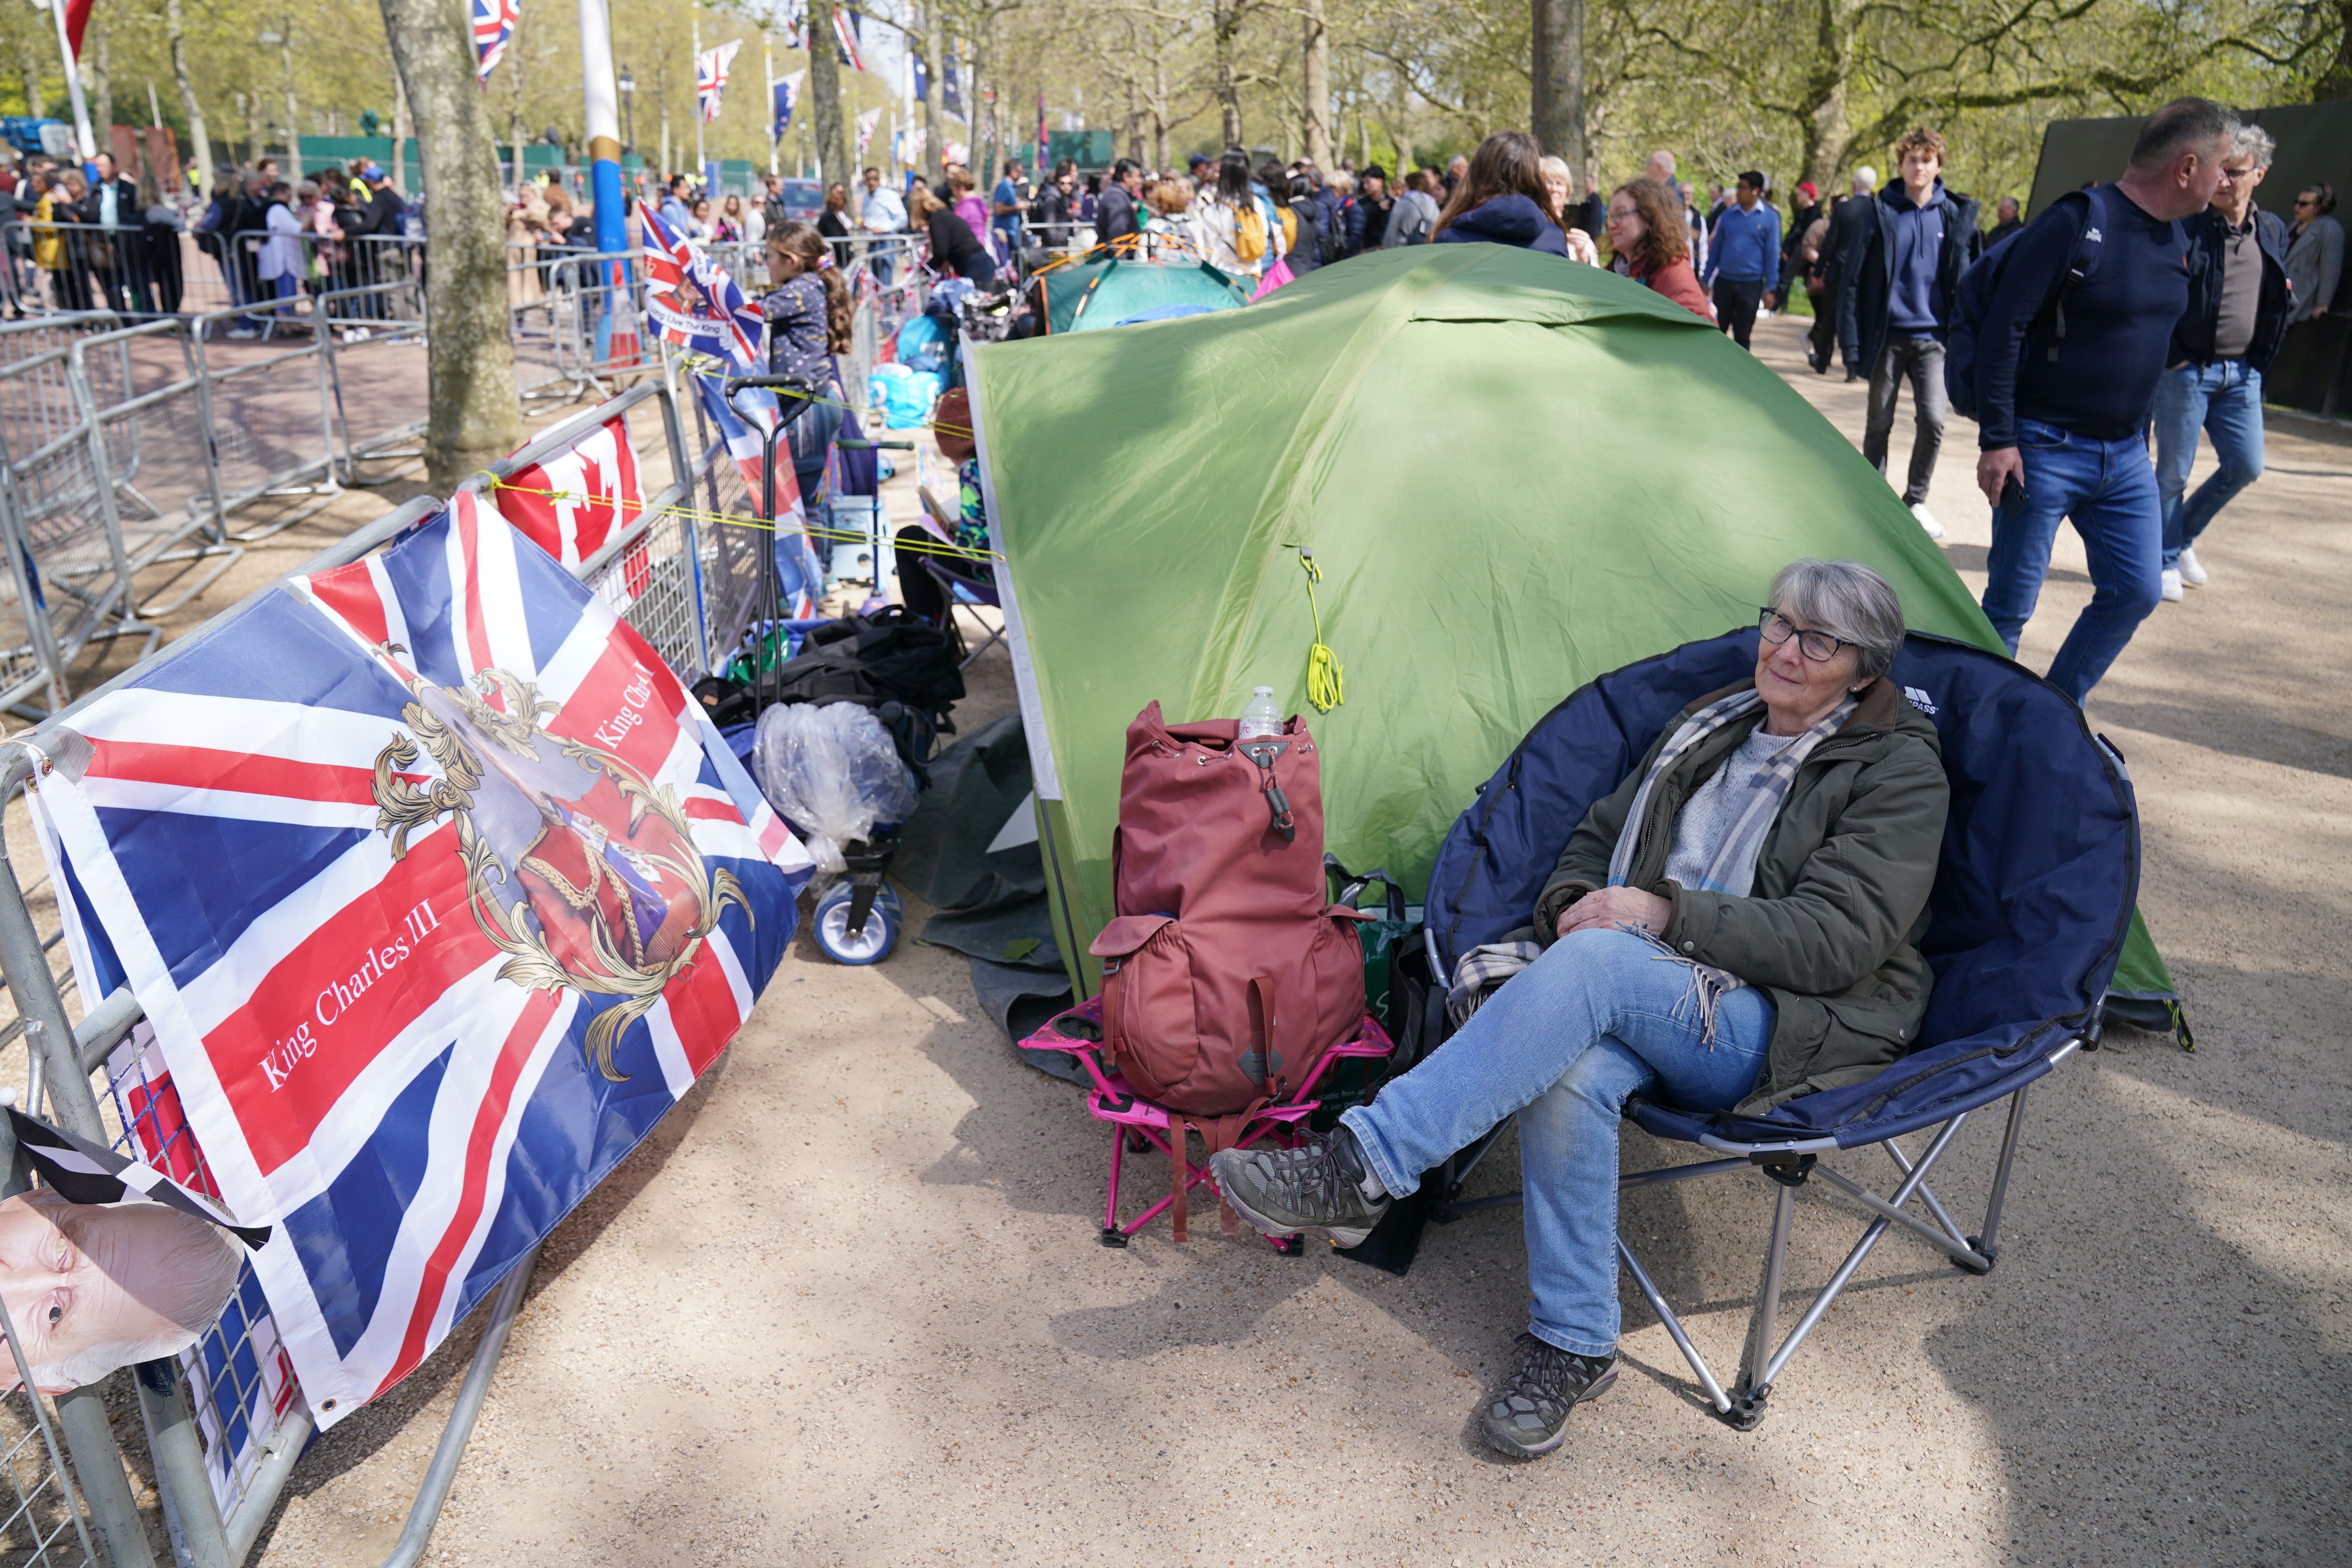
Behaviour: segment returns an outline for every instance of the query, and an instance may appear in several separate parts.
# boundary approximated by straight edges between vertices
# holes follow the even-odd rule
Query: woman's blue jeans
[[[1616,1241],[1619,1121],[1629,1098],[1650,1091],[1681,1109],[1718,1110],[1748,1094],[1759,1076],[1771,1034],[1775,1006],[1763,991],[1746,985],[1720,996],[1711,1041],[1706,1039],[1695,970],[1643,938],[1621,929],[1581,931],[1558,942],[1496,993],[1457,1034],[1411,1071],[1383,1087],[1373,1103],[1343,1114],[1374,1174],[1393,1195],[1411,1193],[1422,1176],[1508,1116],[1518,1115],[1526,1244],[1532,1296],[1530,1331],[1556,1347],[1593,1357],[1612,1353],[1619,1333]]]

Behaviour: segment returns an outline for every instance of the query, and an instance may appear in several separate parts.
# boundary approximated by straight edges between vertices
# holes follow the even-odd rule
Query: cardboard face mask
[[[37,1389],[53,1395],[98,1380],[119,1366],[173,1355],[190,1346],[218,1316],[238,1279],[242,1255],[235,1242],[220,1227],[151,1202],[97,1206],[75,1205],[46,1187],[0,1201],[0,1292]],[[0,1392],[14,1391],[19,1380],[13,1360],[0,1354]]]

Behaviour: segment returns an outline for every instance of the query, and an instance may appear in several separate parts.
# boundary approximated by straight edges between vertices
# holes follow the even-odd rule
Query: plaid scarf
[[[1819,743],[1841,729],[1858,707],[1859,698],[1851,695],[1756,771],[1748,802],[1707,869],[1706,880],[1711,887],[1749,886],[1764,838],[1803,762]],[[1675,732],[1651,766],[1635,795],[1612,858],[1608,885],[1625,886],[1649,802],[1659,780],[1708,736],[1761,707],[1760,694],[1751,688],[1725,698],[1691,715]],[[1537,942],[1505,942],[1475,947],[1457,962],[1447,997],[1448,1020],[1457,1030],[1501,984],[1533,963],[1545,949]],[[1738,976],[1674,952],[1652,933],[1628,926],[1661,949],[1661,959],[1689,964],[1694,970],[1705,1039],[1712,1044],[1715,1005],[1722,994],[1745,984]]]
[[[1706,870],[1704,885],[1717,889],[1749,886],[1762,843],[1800,767],[1816,746],[1843,726],[1858,706],[1858,698],[1852,694],[1764,763],[1754,773],[1748,800]],[[1609,886],[1624,886],[1630,875],[1650,800],[1656,786],[1682,759],[1717,731],[1762,707],[1761,695],[1752,688],[1725,698],[1691,715],[1673,735],[1651,766],[1632,804],[1611,859]]]

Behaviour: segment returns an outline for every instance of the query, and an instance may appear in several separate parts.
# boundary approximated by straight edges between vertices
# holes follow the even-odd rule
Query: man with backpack
[[[2145,121],[2122,179],[2063,197],[1966,274],[1946,370],[1954,405],[1979,420],[1979,486],[1995,509],[1983,610],[2012,655],[2038,599],[2059,521],[2069,519],[2084,541],[2095,592],[2049,669],[2050,681],[2082,703],[2159,599],[2162,525],[2157,486],[2143,435],[2189,289],[2181,224],[2229,189],[2226,159],[2239,123],[2228,110],[2207,100],[2185,97],[2162,107]]]
[[[2240,127],[2224,166],[2230,181],[2208,209],[2189,220],[2190,304],[2174,331],[2172,363],[2158,382],[2155,400],[2156,468],[2163,525],[2161,597],[2170,603],[2183,597],[2183,584],[2202,585],[2209,578],[2193,548],[2198,537],[2235,494],[2259,478],[2263,467],[2263,378],[2277,349],[2294,305],[2286,268],[2288,237],[2282,219],[2255,206],[2253,198],[2276,147],[2272,134],[2257,125]],[[2219,467],[2191,495],[2186,493],[2201,432],[2211,439]]]
[[[1948,413],[1944,385],[1945,340],[1961,274],[1979,255],[1977,202],[1948,192],[1939,179],[1946,148],[1938,133],[1922,126],[1905,133],[1895,147],[1899,177],[1874,199],[1858,204],[1849,236],[1849,264],[1842,270],[1835,328],[1847,371],[1870,376],[1863,455],[1885,476],[1895,411],[1905,380],[1909,380],[1915,408],[1915,434],[1903,500],[1929,538],[1941,539],[1945,532],[1925,505]]]

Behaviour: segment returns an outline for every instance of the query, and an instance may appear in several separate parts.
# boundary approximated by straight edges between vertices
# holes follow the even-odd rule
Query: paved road
[[[2151,620],[2091,708],[2131,761],[2146,818],[2145,909],[2192,1005],[2200,1051],[2125,1030],[2037,1089],[1995,1274],[1972,1279],[1899,1235],[1883,1244],[1784,1378],[1765,1426],[1742,1436],[1706,1416],[1664,1332],[1627,1291],[1626,1374],[1550,1460],[1509,1465],[1477,1446],[1469,1415],[1525,1312],[1517,1221],[1497,1212],[1435,1231],[1402,1281],[1324,1253],[1291,1261],[1205,1224],[1183,1250],[1156,1232],[1122,1253],[1093,1244],[1106,1142],[1069,1089],[1018,1066],[975,1007],[960,960],[912,947],[869,972],[830,967],[802,942],[730,1056],[551,1244],[436,1542],[452,1563],[2294,1563],[2339,1560],[2352,1517],[2343,1485],[2352,1320],[2352,1153],[2347,1146],[2342,934],[2352,920],[2352,723],[2342,702],[2352,590],[2352,448],[2276,426],[2270,474],[2208,536],[2213,584]],[[305,1462],[262,1562],[373,1564],[389,1545],[461,1373],[470,1330],[384,1403],[338,1427]],[[1622,1222],[1709,1353],[1732,1361],[1753,1288],[1768,1190],[1749,1177],[1637,1194]],[[1861,1227],[1853,1211],[1815,1185],[1800,1200],[1791,1310],[1800,1310]],[[1988,523],[1968,486],[1966,426],[1934,492],[1956,566],[1979,584]],[[1860,391],[1803,373],[1790,326],[1759,328],[1762,353],[1857,437]],[[2044,664],[2088,589],[2069,540],[2024,650]],[[1981,1202],[1997,1128],[1970,1128],[1937,1184],[1958,1211]],[[995,654],[975,668],[974,711],[1010,700]],[[1629,1132],[1629,1166],[1683,1156]]]

